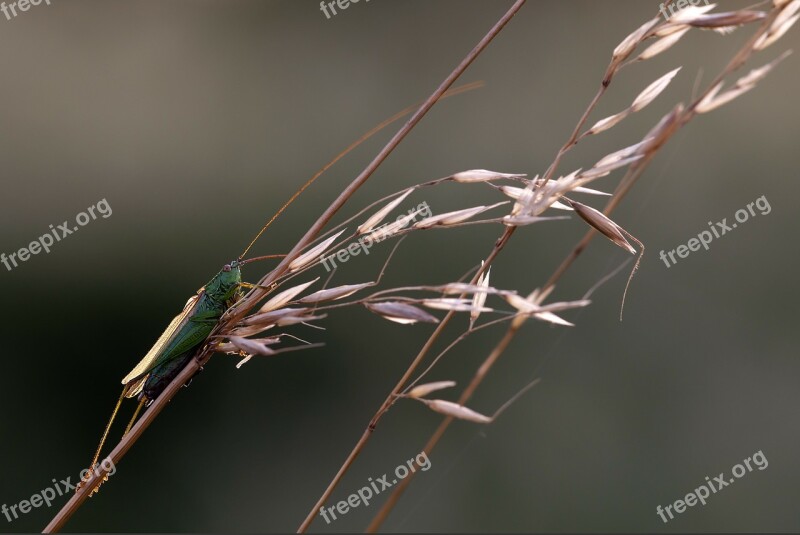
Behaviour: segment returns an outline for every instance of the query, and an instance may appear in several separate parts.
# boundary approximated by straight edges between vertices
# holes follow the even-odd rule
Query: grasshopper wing
[[[182,312],[173,319],[154,345],[136,366],[123,378],[122,383],[127,386],[126,391],[126,397],[134,397],[141,389],[140,383],[146,378],[142,377],[153,368],[157,360],[162,353],[165,347],[170,343],[173,338],[189,320],[193,314],[199,302],[202,291],[190,298],[187,302]]]

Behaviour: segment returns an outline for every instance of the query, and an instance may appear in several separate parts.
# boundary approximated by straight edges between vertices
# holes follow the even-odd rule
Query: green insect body
[[[237,298],[241,297],[240,290],[242,286],[240,262],[234,261],[224,266],[210,281],[188,300],[182,312],[176,316],[151,349],[145,356],[122,381],[124,388],[103,434],[90,467],[95,467],[112,424],[124,398],[138,397],[140,402],[123,435],[127,434],[135,421],[142,406],[157,398],[161,393],[189,362],[199,348],[204,344],[222,316]],[[95,487],[90,495],[98,491],[99,487]],[[102,481],[109,479],[107,473]],[[81,487],[83,480],[77,487]]]
[[[146,401],[155,399],[184,367],[193,356],[195,352],[206,340],[221,317],[237,296],[242,283],[239,263],[235,261],[227,265],[190,299],[180,314],[176,316],[152,348],[139,363],[121,382],[125,385],[124,396],[130,398],[144,394],[140,399]]]

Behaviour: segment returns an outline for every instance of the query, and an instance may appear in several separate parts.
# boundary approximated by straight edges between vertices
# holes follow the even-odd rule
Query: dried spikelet
[[[503,219],[513,216],[521,216],[525,214],[533,203],[534,197],[533,186],[529,186],[520,192],[514,205],[511,209],[511,213],[509,217],[508,215]]]
[[[238,354],[242,349],[230,342],[226,342],[228,343],[223,343],[216,346],[216,350],[220,352],[227,353],[231,353]],[[266,345],[272,345],[276,344],[280,342],[280,336],[276,336],[272,337],[253,340]]]
[[[593,125],[586,133],[586,135],[592,135],[600,133],[611,128],[626,118],[631,113],[629,109],[600,120]]]
[[[308,287],[316,282],[320,278],[318,277],[311,281],[298,285],[283,291],[276,295],[262,306],[259,311],[261,313],[273,311],[278,309],[291,301]]]
[[[635,241],[641,250],[634,266],[632,269],[623,293],[622,303],[620,311],[620,322],[622,319],[622,315],[625,299],[629,285],[635,273],[644,254],[644,245],[638,240],[602,213],[588,206],[566,199],[575,210],[586,222],[597,230],[618,246],[629,251],[632,254],[636,254],[636,250],[631,246],[625,236],[629,237]]]
[[[741,86],[754,85],[764,78],[771,70],[787,57],[791,54],[791,50],[787,50],[777,58],[771,62],[759,68],[753,69],[746,75],[740,78],[734,85]]]
[[[331,236],[299,256],[289,264],[289,271],[292,272],[299,270],[316,261],[321,257],[330,246],[345,230],[343,230]]]
[[[434,411],[454,418],[479,423],[491,423],[493,419],[456,403],[444,400],[434,399],[435,400],[418,399]]]
[[[456,381],[438,381],[415,386],[405,396],[412,398],[422,398],[431,393],[440,390],[456,386]]]
[[[281,318],[285,316],[294,316],[305,313],[308,309],[306,308],[282,308],[262,313],[258,313],[248,317],[243,321],[244,325],[266,325],[273,324]]]
[[[614,49],[612,57],[615,61],[620,62],[629,56],[635,49],[638,45],[645,37],[650,30],[660,23],[660,17],[655,17],[645,23],[629,35]]]
[[[581,193],[600,196],[610,196],[613,194],[593,189],[582,187],[576,187],[570,191],[577,193]]]
[[[541,312],[539,313],[533,314],[534,317],[540,320],[548,322],[556,325],[560,325],[569,327],[573,327],[574,324],[560,317],[553,313],[549,312]]]
[[[695,109],[696,112],[700,114],[707,113],[726,104],[745,93],[753,89],[754,85],[739,87],[734,87],[718,95],[717,94],[721,87],[721,83],[714,87],[714,91],[710,92],[707,97],[712,97],[702,99]]]
[[[430,228],[434,226],[444,226],[457,224],[465,221],[481,213],[506,203],[505,201],[488,206],[480,206],[449,212],[426,218],[412,226],[416,229],[423,229]]]
[[[559,201],[554,201],[550,206],[551,208],[568,211],[573,211],[573,209],[569,206]]]
[[[503,218],[503,223],[507,225],[524,225],[547,219],[563,219],[563,217],[547,218],[537,218],[537,216],[549,208],[568,210],[572,209],[557,201],[563,194],[576,188],[591,179],[577,180],[582,173],[580,169],[569,174],[547,182],[535,181],[521,192],[513,190],[505,190],[508,194],[519,197],[510,215]],[[535,191],[530,191],[534,183],[538,186]],[[603,174],[608,174],[611,170],[601,170]],[[594,192],[595,190],[585,189],[585,192]]]
[[[396,322],[402,324],[413,324],[418,322],[435,323],[439,321],[436,317],[421,309],[409,304],[401,302],[381,302],[377,303],[365,303],[366,308],[390,321]]]
[[[505,186],[501,188],[502,192],[511,198],[515,198],[516,202],[512,208],[511,215],[513,216],[521,214],[533,203],[535,195],[532,184],[524,188],[517,188]]]
[[[668,36],[683,30],[688,26],[684,21],[706,13],[716,7],[716,4],[710,4],[705,6],[687,6],[671,16],[666,23],[657,28],[653,31],[653,35],[660,38]]]
[[[515,211],[519,214],[520,209],[530,204],[530,203],[534,196],[534,192],[528,188],[524,188],[508,186],[500,186],[500,191],[510,198],[516,200]],[[551,205],[552,208],[567,210],[572,210],[571,208],[558,201],[554,201]]]
[[[771,31],[774,31],[781,27],[800,10],[800,0],[792,0],[778,15],[772,23],[771,26]]]
[[[591,302],[587,300],[583,300],[568,302],[558,302],[543,306],[539,304],[547,295],[534,295],[536,291],[527,299],[515,294],[510,294],[505,296],[506,300],[516,309],[522,314],[530,315],[537,319],[560,325],[569,326],[574,326],[573,324],[554,314],[553,312],[565,310],[587,306]]]
[[[476,284],[475,285],[464,283],[458,282],[446,284],[442,289],[442,293],[447,294],[462,294],[464,293],[473,294],[484,291],[482,287]]]
[[[357,234],[360,235],[368,233],[377,225],[408,196],[413,192],[413,188],[411,188],[392,201],[369,218],[361,225],[357,229]]]
[[[320,290],[302,298],[297,302],[305,304],[336,300],[347,297],[363,289],[375,285],[374,281],[369,283],[366,283],[347,285],[326,289]]]
[[[493,309],[481,306],[476,307],[473,303],[473,299],[447,298],[422,299],[422,304],[428,308],[460,312],[468,312],[472,313],[491,312]]]
[[[632,113],[639,111],[648,105],[667,87],[673,78],[682,67],[679,67],[667,73],[652,83],[638,95],[631,106]]]
[[[623,120],[631,114],[641,110],[652,102],[669,84],[674,76],[682,68],[679,67],[667,73],[647,86],[634,100],[631,106],[623,111],[600,120],[593,125],[584,135],[595,135],[611,128]]]
[[[568,200],[569,203],[575,210],[581,218],[621,248],[628,250],[632,254],[636,254],[636,251],[624,236],[621,228],[609,218],[597,210],[584,204]]]
[[[549,303],[545,305],[540,305],[541,310],[545,312],[557,312],[585,307],[591,304],[591,301],[587,299],[580,299],[582,300]],[[550,293],[548,292],[541,298],[543,299]]]
[[[539,303],[548,296],[551,290],[543,294],[539,293],[535,290],[527,299],[517,294],[509,293],[504,296],[509,303],[520,312],[530,314],[545,312],[556,312],[584,307],[589,305],[592,302],[588,300],[582,300],[559,302],[551,303],[543,306]]]
[[[408,226],[409,223],[416,218],[416,216],[424,209],[420,208],[405,216],[404,216],[392,223],[379,227],[375,230],[366,238],[374,242],[380,242],[394,235]]]
[[[639,160],[643,157],[643,154],[638,154],[633,156],[615,161],[598,167],[594,167],[580,173],[577,177],[582,181],[589,181],[606,176],[616,169],[627,166]]]
[[[323,319],[327,316],[323,314],[324,315],[311,315],[285,316],[277,320],[276,325],[281,327],[293,325],[298,324],[308,324],[319,319]]]
[[[797,21],[800,16],[800,14],[794,16],[783,22],[780,26],[770,29],[770,31],[760,37],[754,45],[754,50],[763,50],[781,38]]]
[[[677,43],[691,28],[690,27],[680,28],[680,27],[673,33],[661,38],[642,52],[636,59],[636,61],[643,61],[651,58],[667,50]]]
[[[454,225],[466,221],[479,214],[505,204],[508,202],[504,201],[487,206],[480,206],[452,212],[444,214],[442,216],[438,221],[433,223],[433,225],[443,226]],[[428,223],[424,226],[421,225],[419,228],[428,228],[431,224],[431,218],[429,218]]]
[[[247,326],[237,327],[235,328],[228,334],[236,336],[247,337],[257,335],[275,327],[275,323],[270,323],[268,324],[263,324]]]
[[[262,341],[235,336],[230,336],[229,339],[230,343],[236,347],[246,352],[251,354],[271,356],[275,354],[275,350],[268,347],[266,343]]]
[[[701,15],[688,20],[684,23],[699,28],[717,28],[735,26],[739,26],[761,20],[766,17],[766,13],[760,11],[740,10],[738,11]]]
[[[736,81],[732,88],[724,92],[720,93],[723,83],[721,82],[714,86],[702,100],[695,106],[695,111],[700,114],[709,112],[729,102],[754,88],[757,83],[762,79],[779,63],[789,55],[792,51],[787,51],[771,62],[759,68],[751,70],[748,74],[742,77]]]
[[[503,185],[498,188],[498,189],[507,196],[512,199],[517,200],[525,194],[526,195],[532,196],[532,192],[530,189],[518,187],[508,186]]]
[[[516,294],[510,294],[505,296],[505,299],[515,308],[519,311],[523,313],[532,313],[541,311],[541,307],[536,303],[530,300],[524,298]]]
[[[630,157],[636,154],[651,141],[651,137],[635,144],[612,153],[599,160],[594,166],[596,169],[619,161]],[[576,188],[572,191],[578,191],[586,188]],[[600,192],[595,192],[597,194],[610,195]],[[587,192],[594,192],[594,190],[590,190]]]
[[[526,177],[526,174],[518,174],[502,173],[481,169],[476,169],[457,173],[448,178],[460,183],[487,182],[502,179],[517,179]]]
[[[478,319],[488,296],[488,292],[485,291],[474,293],[472,301],[473,311],[470,312],[470,328],[472,328],[474,324]],[[490,277],[491,267],[490,267],[478,278],[477,285],[482,288],[488,289]]]
[[[653,33],[654,36],[660,38],[665,37],[677,32],[681,31],[689,26],[688,25],[669,22],[656,29]]]
[[[669,22],[672,24],[685,24],[703,15],[717,7],[717,4],[711,4],[703,6],[687,6],[681,9],[670,17]]]
[[[236,369],[240,368],[254,356],[258,355],[271,356],[275,356],[282,353],[290,352],[305,349],[315,348],[324,346],[324,344],[308,344],[303,346],[295,346],[272,350],[272,349],[264,347],[268,352],[261,353],[257,352],[252,352],[248,355],[236,365]],[[255,349],[255,346],[264,342],[253,340],[241,339],[238,343],[248,346]],[[248,344],[248,342],[255,342],[257,345]]]

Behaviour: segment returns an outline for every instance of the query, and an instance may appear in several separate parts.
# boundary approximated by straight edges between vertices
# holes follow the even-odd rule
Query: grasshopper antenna
[[[419,107],[420,103],[415,103],[385,120],[367,132],[341,152],[312,176],[306,183],[301,186],[281,208],[271,217],[245,249],[239,258],[242,259],[263,233],[295,200],[325,172],[337,162],[375,134],[391,124],[414,111]],[[447,91],[442,95],[442,99],[485,86],[485,82],[481,81],[478,81],[460,86]],[[269,257],[259,257],[244,261],[240,263],[253,261]],[[271,257],[284,256],[286,255],[271,255]]]

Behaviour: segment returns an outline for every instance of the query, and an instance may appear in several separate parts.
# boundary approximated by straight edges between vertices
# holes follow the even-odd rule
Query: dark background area
[[[327,20],[316,1],[51,1],[8,21],[0,15],[0,152],[3,186],[0,202],[0,252],[12,253],[105,197],[114,215],[94,222],[10,272],[0,266],[2,371],[0,425],[0,502],[10,506],[85,468],[120,390],[120,380],[148,349],[190,295],[243,249],[265,220],[317,169],[373,125],[430,93],[512,3],[496,1],[361,1]],[[797,147],[800,125],[798,57],[794,54],[752,92],[689,125],[663,149],[614,218],[648,246],[628,295],[624,323],[617,320],[625,276],[617,276],[595,293],[590,308],[564,314],[576,328],[528,323],[469,404],[489,415],[534,376],[543,381],[490,426],[455,423],[384,527],[393,531],[800,531],[797,326]],[[357,308],[325,319],[326,331],[294,330],[326,348],[252,361],[237,371],[233,357],[216,356],[190,387],[181,391],[118,466],[118,472],[68,523],[69,531],[294,531],[337,470],[373,414],[432,330],[429,326],[397,326]],[[486,87],[439,103],[355,197],[345,214],[409,185],[474,168],[534,174],[544,172],[594,93],[614,46],[659,9],[654,1],[530,1],[460,81],[485,80]],[[682,64],[682,72],[650,107],[609,132],[581,144],[560,166],[566,173],[636,141],[677,102],[689,100],[697,77],[707,84],[754,29],[723,36],[694,30],[669,52],[621,73],[591,121],[622,110],[651,80]],[[455,280],[487,254],[502,229],[494,226],[415,234],[400,247],[385,284],[439,284]],[[575,216],[570,220],[520,229],[492,269],[492,284],[527,292],[543,283],[586,229]],[[409,401],[391,409],[329,506],[417,454],[441,418]],[[368,142],[326,174],[261,239],[252,254],[284,253],[395,131],[396,125]],[[625,252],[598,239],[555,288],[554,299],[575,299],[627,258]],[[761,449],[770,463],[664,525],[655,508],[669,504]],[[657,258],[764,194],[772,208],[669,269]],[[464,386],[504,329],[478,334],[446,357],[431,379],[454,379]],[[404,210],[426,200],[435,213],[502,200],[479,184],[426,191],[407,199]],[[342,284],[373,280],[389,248],[383,246],[344,265],[334,280]],[[9,523],[0,515],[0,531],[40,531],[65,498]],[[318,517],[314,530],[362,530],[381,502],[349,512],[330,526]],[[749,68],[760,66],[800,41],[796,29],[754,59]],[[245,280],[258,280],[266,266],[245,266]],[[620,173],[596,182],[611,191]]]

